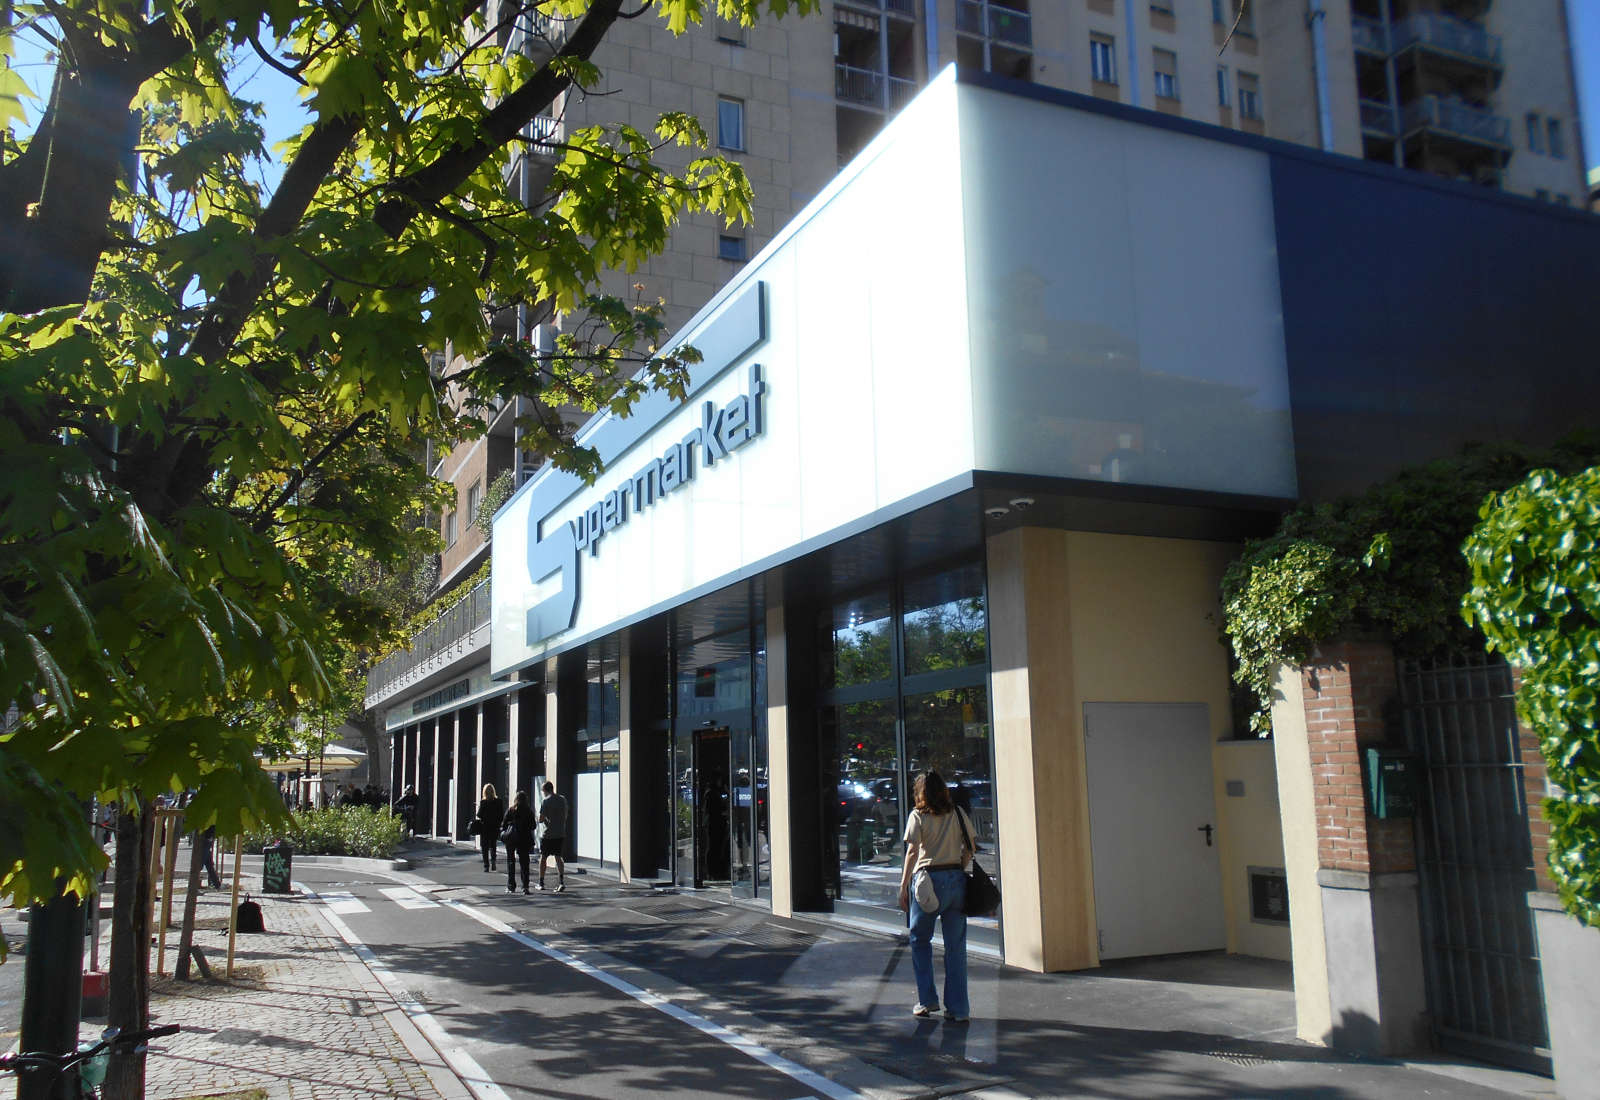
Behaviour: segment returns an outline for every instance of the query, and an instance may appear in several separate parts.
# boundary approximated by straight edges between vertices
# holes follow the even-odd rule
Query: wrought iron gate
[[[1416,825],[1427,991],[1436,1039],[1441,1047],[1493,1062],[1550,1074],[1547,1029],[1536,944],[1525,895],[1535,887],[1524,784],[1510,670],[1502,661],[1484,656],[1400,663],[1400,686],[1404,727],[1410,748],[1421,756],[1423,770]]]

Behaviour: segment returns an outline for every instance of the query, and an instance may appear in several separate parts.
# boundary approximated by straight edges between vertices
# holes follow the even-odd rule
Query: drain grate
[[[1258,1067],[1276,1063],[1278,1059],[1270,1058],[1259,1055],[1235,1050],[1217,1049],[1198,1051],[1201,1055],[1217,1059],[1238,1067],[1249,1068]]]

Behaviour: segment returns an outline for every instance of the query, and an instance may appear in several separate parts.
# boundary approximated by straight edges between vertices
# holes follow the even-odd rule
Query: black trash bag
[[[248,894],[245,900],[238,904],[235,921],[235,931],[239,933],[262,933],[266,931],[261,908],[259,903],[254,902]]]

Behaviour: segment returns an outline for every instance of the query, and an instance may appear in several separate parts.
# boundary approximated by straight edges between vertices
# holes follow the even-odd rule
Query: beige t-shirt
[[[918,858],[912,872],[934,865],[951,865],[964,863],[963,850],[965,840],[961,826],[955,815],[961,815],[970,831],[970,819],[957,807],[954,814],[933,814],[914,809],[909,817],[904,836],[906,844],[919,844]]]

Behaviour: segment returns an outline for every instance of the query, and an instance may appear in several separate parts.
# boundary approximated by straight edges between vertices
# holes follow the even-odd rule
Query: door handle
[[[1214,826],[1208,823],[1197,828],[1197,831],[1205,832],[1206,844],[1209,847],[1213,846],[1213,834]]]

